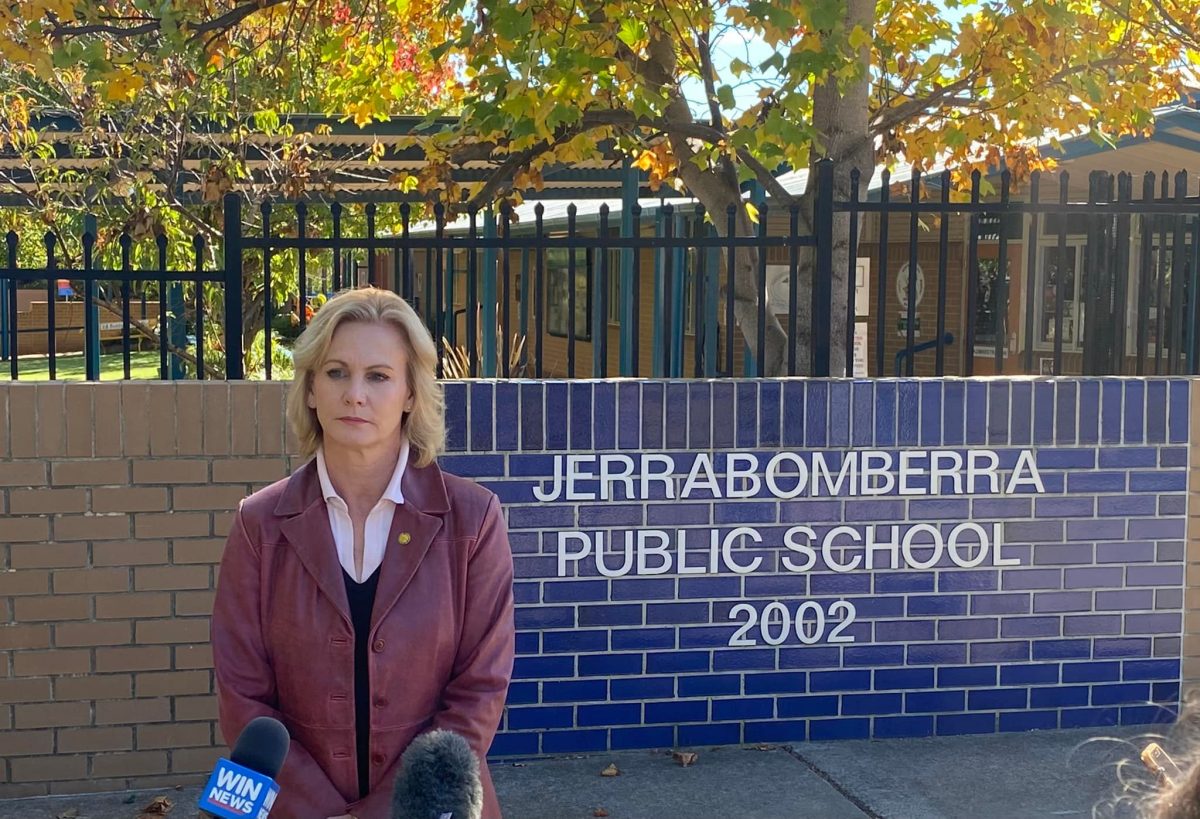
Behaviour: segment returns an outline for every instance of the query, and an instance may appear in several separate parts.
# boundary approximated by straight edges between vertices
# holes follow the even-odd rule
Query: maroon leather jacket
[[[211,627],[221,732],[231,745],[250,720],[263,714],[283,721],[293,740],[279,779],[280,791],[272,819],[323,819],[348,813],[360,819],[387,819],[401,754],[418,734],[442,727],[463,734],[479,757],[484,795],[484,819],[502,817],[484,758],[500,722],[512,671],[514,651],[513,562],[503,517],[496,496],[473,482],[443,473],[437,465],[407,469],[402,484],[405,502],[396,509],[380,574],[371,621],[370,794],[358,801],[354,698],[354,638],[344,583],[315,466],[312,460],[293,475],[250,496],[240,504],[222,558]]]

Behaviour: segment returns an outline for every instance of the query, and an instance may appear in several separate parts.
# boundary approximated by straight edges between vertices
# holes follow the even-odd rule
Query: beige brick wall
[[[284,475],[292,468],[283,422],[284,383],[184,383],[0,384],[0,798],[182,784],[201,781],[224,746],[216,726],[208,621],[217,566],[233,510],[242,497]]]

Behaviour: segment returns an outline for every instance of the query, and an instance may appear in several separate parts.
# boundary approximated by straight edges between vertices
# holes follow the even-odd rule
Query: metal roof
[[[334,117],[304,114],[280,118],[280,125],[290,127],[295,135],[305,134],[312,151],[310,172],[311,183],[306,199],[322,201],[422,201],[420,194],[403,194],[393,179],[397,174],[414,175],[426,165],[422,147],[412,144],[414,137],[455,124],[455,120],[428,120],[417,117],[399,117],[360,126]],[[52,164],[62,170],[85,170],[107,164],[103,135],[120,133],[121,123],[110,120],[86,129],[74,115],[50,111],[32,119],[31,126],[43,141],[54,147],[54,159],[36,162],[34,166]],[[544,187],[538,198],[579,199],[619,195],[627,174],[623,157],[608,149],[604,157],[587,161],[546,167],[543,172]],[[185,202],[202,202],[204,163],[221,154],[215,147],[234,143],[227,124],[197,121],[191,123],[193,138],[183,164],[184,172],[179,198]],[[283,167],[277,153],[289,136],[253,134],[242,141],[253,184],[270,184],[273,170]],[[36,178],[10,146],[0,150],[0,174],[16,185],[32,190]],[[497,164],[475,160],[453,170],[452,178],[461,185],[489,179]],[[25,204],[19,195],[0,192],[0,204]],[[633,169],[643,196],[652,195],[645,175]],[[151,170],[141,166],[130,166],[133,171]],[[375,158],[370,155],[375,145],[380,153]]]
[[[360,126],[337,117],[309,114],[282,116],[279,123],[306,135],[314,152],[309,200],[353,202],[422,200],[418,194],[402,194],[392,179],[396,174],[413,174],[425,166],[424,153],[411,139],[455,124],[456,120],[401,117]],[[577,219],[595,218],[605,202],[613,215],[620,213],[622,185],[630,172],[638,177],[638,197],[648,218],[665,200],[684,208],[696,202],[667,186],[652,192],[644,173],[627,169],[621,156],[611,152],[601,159],[545,168],[543,191],[524,193],[532,199],[515,210],[520,224],[532,224],[534,199],[546,206],[545,223],[566,223],[566,200],[578,202]],[[1200,113],[1191,99],[1155,110],[1156,130],[1150,137],[1126,136],[1111,146],[1096,141],[1088,133],[1048,134],[1037,142],[1043,153],[1067,163],[1112,150],[1153,143],[1192,153],[1200,151]],[[55,158],[46,161],[64,170],[82,170],[106,163],[102,144],[91,148],[81,142],[119,131],[122,124],[110,121],[85,129],[77,118],[67,113],[48,111],[34,118],[31,124],[55,150]],[[217,154],[211,143],[231,143],[228,123],[193,121],[194,144],[184,161],[185,175],[178,196],[184,202],[202,202],[204,162]],[[286,137],[257,134],[245,139],[247,162],[256,183],[266,184],[279,163],[272,153]],[[0,152],[0,173],[21,187],[33,188],[34,178],[8,147]],[[453,172],[454,179],[463,184],[487,179],[496,166],[491,162],[471,162]],[[808,185],[809,170],[782,170],[777,179],[792,195],[802,194]],[[876,200],[883,185],[881,167],[874,169],[866,198]],[[891,184],[900,186],[911,180],[911,167],[902,165],[893,169]],[[924,175],[930,187],[937,188],[942,165],[938,163]],[[19,194],[0,192],[0,204],[26,204]],[[367,156],[376,144],[383,148],[377,161]],[[456,231],[466,229],[465,217],[447,228]],[[253,118],[242,123],[253,128]]]

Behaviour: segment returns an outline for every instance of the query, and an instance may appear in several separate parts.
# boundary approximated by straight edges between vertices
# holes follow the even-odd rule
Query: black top
[[[348,573],[343,572],[354,633],[355,657],[354,689],[356,746],[360,798],[366,797],[369,789],[370,751],[370,685],[368,665],[371,615],[380,572],[377,570],[361,584],[354,581]]]

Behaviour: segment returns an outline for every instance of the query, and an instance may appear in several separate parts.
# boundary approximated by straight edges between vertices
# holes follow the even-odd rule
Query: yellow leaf
[[[871,35],[861,26],[855,26],[849,36],[849,41],[852,47],[856,49],[860,49],[871,45],[872,41]]]
[[[27,0],[27,2],[21,5],[21,16],[24,21],[30,23],[34,23],[38,21],[45,15],[46,7],[44,0]]]
[[[357,126],[362,127],[370,123],[374,112],[374,107],[372,103],[364,100],[357,103],[351,107],[351,111],[354,121]]]
[[[144,85],[144,80],[126,68],[118,68],[110,74],[105,90],[106,97],[111,101],[132,100]]]
[[[44,4],[47,12],[52,12],[61,22],[72,21],[76,19],[75,0],[44,0]]]
[[[754,224],[758,224],[759,220],[759,212],[757,207],[751,202],[747,201],[745,204],[745,208],[750,221]]]
[[[53,77],[55,72],[51,56],[47,51],[30,52],[30,59],[34,72],[40,79],[48,81]]]

